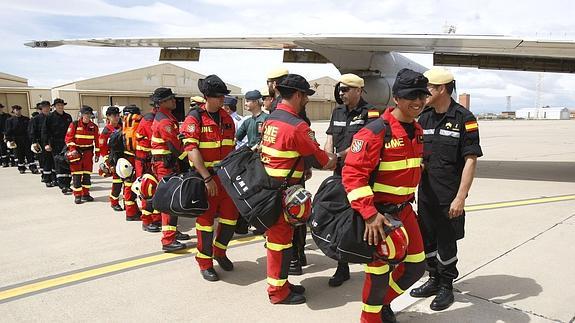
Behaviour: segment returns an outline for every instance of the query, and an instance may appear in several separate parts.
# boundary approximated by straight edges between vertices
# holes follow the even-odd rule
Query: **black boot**
[[[166,252],[172,252],[180,250],[186,249],[186,245],[176,240],[170,244],[162,246],[162,250],[163,250]]]
[[[304,252],[304,249],[302,248],[298,255],[299,260],[302,267],[306,266],[308,265],[307,260],[307,258]]]
[[[334,275],[329,279],[328,284],[328,285],[332,287],[336,287],[341,285],[346,281],[350,279],[349,264],[345,263],[338,262],[338,266]]]
[[[238,218],[237,223],[235,227],[234,231],[236,234],[240,234],[244,235],[249,233],[249,226],[247,222],[240,216],[240,218]]]
[[[439,289],[439,283],[437,278],[433,277],[429,277],[429,278],[424,284],[417,288],[412,289],[410,292],[410,296],[417,298],[424,298],[436,295]]]
[[[296,275],[302,275],[303,273],[302,267],[300,262],[299,259],[295,258],[297,259],[293,259],[290,261],[288,274],[293,276]]]
[[[305,287],[301,285],[296,285],[290,284],[290,286],[289,287],[291,292],[299,294],[304,294],[305,292]]]
[[[383,305],[381,312],[381,318],[383,323],[395,323],[397,322],[395,314],[391,308],[391,306],[389,305]]]
[[[214,257],[214,259],[220,266],[223,270],[228,271],[232,271],[234,268],[234,266],[227,256],[223,256],[225,257]]]
[[[75,204],[82,204],[83,202],[81,197],[79,196],[75,196],[74,201]]]
[[[50,181],[46,182],[45,183],[46,187],[49,188],[54,187],[54,183]]]
[[[94,198],[92,196],[88,195],[85,195],[81,197],[82,201],[85,202],[90,202],[94,201]]]
[[[123,209],[121,205],[117,204],[115,205],[113,205],[111,206],[114,211],[123,211]]]
[[[306,298],[304,295],[291,291],[287,298],[276,304],[294,305],[298,304],[302,304],[306,302]]]
[[[205,270],[202,270],[200,271],[203,278],[208,281],[214,282],[219,280],[219,277],[217,273],[213,267]]]
[[[191,240],[191,236],[187,234],[183,233],[179,231],[177,231],[176,234],[176,240]]]
[[[430,308],[435,311],[439,311],[444,310],[448,308],[452,305],[454,301],[454,297],[452,289],[449,288],[444,286],[440,286],[436,296],[430,305]]]
[[[151,223],[147,225],[142,224],[142,229],[145,231],[154,233],[159,232],[161,232],[161,227],[156,223]]]

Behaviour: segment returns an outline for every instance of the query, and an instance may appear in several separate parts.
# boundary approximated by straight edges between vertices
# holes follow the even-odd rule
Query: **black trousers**
[[[55,178],[55,171],[53,157],[51,152],[48,152],[43,149],[41,153],[37,155],[40,167],[42,171],[42,181],[45,182],[50,182],[54,180]]]
[[[35,165],[34,155],[30,148],[31,144],[30,145],[30,140],[26,137],[15,137],[15,141],[17,146],[15,150],[17,160],[18,170],[24,170],[28,167],[31,170],[36,169],[36,163]]]
[[[7,145],[4,141],[4,134],[2,133],[0,133],[0,163],[4,164],[7,163],[8,163],[8,152]]]
[[[452,283],[459,273],[456,266],[458,261],[457,254],[457,240],[464,238],[464,232],[465,214],[453,219],[448,219],[449,205],[441,205],[420,200],[418,202],[418,220],[423,239],[426,256],[426,263],[430,276],[437,278],[442,286],[452,288]]]

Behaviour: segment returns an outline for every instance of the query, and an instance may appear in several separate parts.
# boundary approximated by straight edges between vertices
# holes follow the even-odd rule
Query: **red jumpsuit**
[[[135,172],[130,177],[123,179],[123,186],[124,184],[123,192],[124,204],[127,218],[139,218],[141,214],[136,201],[137,197],[135,193],[130,189],[135,179]],[[142,117],[138,114],[130,114],[123,117],[123,126],[122,130],[125,136],[125,141],[131,140],[126,135],[126,129],[137,128]],[[126,144],[124,148],[124,156],[135,168],[135,148],[133,152],[129,144]]]
[[[65,138],[65,142],[69,150],[77,150],[81,155],[81,160],[69,164],[73,182],[73,193],[75,197],[88,196],[91,185],[91,175],[93,168],[94,147],[99,154],[99,131],[97,125],[91,121],[87,123],[82,122],[82,119],[74,122],[70,123]]]
[[[212,257],[224,257],[229,242],[233,236],[239,214],[233,202],[226,192],[212,167],[228,155],[235,148],[235,128],[233,120],[225,110],[221,109],[217,112],[219,117],[214,120],[202,105],[198,110],[187,115],[180,131],[184,136],[183,143],[186,152],[198,149],[204,161],[204,165],[213,177],[218,189],[218,194],[212,197],[208,197],[209,209],[196,219],[196,232],[198,241],[196,258],[201,270],[213,267]],[[213,236],[213,225],[216,214],[220,215],[215,242]],[[197,120],[197,113],[201,119]],[[191,160],[189,165],[194,166]]]
[[[307,124],[295,111],[291,106],[280,103],[263,126],[261,159],[268,174],[281,181],[285,179],[298,157],[301,157],[290,181],[292,185],[301,182],[304,170],[304,157],[316,168],[323,168],[329,161],[328,155],[321,149],[315,139],[314,134]],[[292,258],[292,247],[293,227],[286,221],[284,217],[280,216],[277,222],[266,232],[267,238],[267,273],[268,293],[271,303],[279,303],[289,296],[291,284],[287,281],[288,275],[289,263]]]
[[[151,150],[153,165],[153,170],[156,178],[160,180],[165,176],[179,172],[178,160],[184,159],[188,155],[183,149],[181,141],[178,137],[179,131],[178,121],[168,109],[159,109],[152,124]],[[175,241],[176,235],[178,218],[165,213],[161,213],[162,229],[162,238],[161,240],[163,245],[169,245]]]
[[[114,131],[121,131],[121,126],[120,122],[115,128],[112,124],[107,123],[99,137],[100,157],[104,158],[104,162],[110,167],[109,154],[110,153],[108,143],[109,138]],[[122,190],[122,180],[116,173],[114,169],[112,172],[112,186],[111,191],[109,195],[109,199],[111,206],[119,205],[119,197]]]
[[[137,141],[135,156],[135,171],[136,177],[140,177],[146,174],[153,174],[152,168],[151,151],[152,125],[156,114],[157,108],[152,111],[144,115],[138,126],[136,135]],[[141,199],[141,209],[142,215],[141,217],[144,227],[152,223],[161,221],[161,214],[154,209],[150,199]]]
[[[422,127],[414,121],[415,137],[411,140],[399,121],[391,114],[392,108],[388,108],[383,116],[367,125],[354,136],[342,172],[343,184],[352,207],[366,220],[378,213],[375,204],[397,204],[406,203],[412,200],[421,176],[421,165],[423,152]],[[362,298],[363,302],[361,322],[381,322],[381,312],[383,304],[388,305],[421,277],[425,271],[423,244],[415,213],[410,203],[396,216],[403,222],[409,238],[407,256],[402,263],[394,267],[383,261],[376,261],[365,265],[365,278]],[[384,147],[385,127],[384,119],[389,122],[392,138]],[[370,177],[373,171],[378,171],[373,186],[369,184]]]

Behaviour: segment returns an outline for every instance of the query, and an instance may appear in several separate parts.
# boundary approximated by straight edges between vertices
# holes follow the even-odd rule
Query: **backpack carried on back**
[[[128,152],[135,153],[137,144],[136,135],[137,137],[137,129],[142,117],[139,113],[139,108],[137,113],[129,113],[123,117],[123,127],[122,129],[124,137],[124,149]]]
[[[108,140],[109,154],[109,161],[110,165],[115,166],[118,160],[124,157],[125,146],[124,145],[124,136],[121,129],[116,129],[110,136]]]

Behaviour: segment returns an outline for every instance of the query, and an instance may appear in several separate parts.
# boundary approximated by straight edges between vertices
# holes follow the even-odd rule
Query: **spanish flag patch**
[[[470,121],[465,123],[465,128],[466,132],[478,131],[478,125],[476,121]]]
[[[368,118],[376,118],[380,116],[380,115],[379,111],[375,110],[369,110],[368,113]]]

